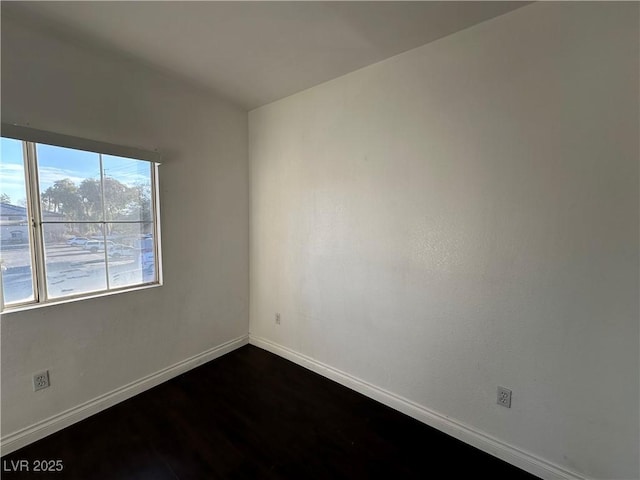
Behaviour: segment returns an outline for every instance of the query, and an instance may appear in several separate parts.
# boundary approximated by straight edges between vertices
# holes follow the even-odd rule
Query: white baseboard
[[[30,426],[5,436],[0,441],[0,451],[5,455],[47,436],[151,388],[198,366],[232,351],[248,343],[248,335],[244,335],[186,359],[173,365],[128,384],[63,412],[36,423]]]
[[[438,413],[428,408],[371,384],[321,362],[266,339],[251,335],[249,343],[289,360],[403,413],[408,415],[428,425],[545,480],[588,480],[584,476],[567,470],[560,466],[545,460],[475,429],[470,426]]]

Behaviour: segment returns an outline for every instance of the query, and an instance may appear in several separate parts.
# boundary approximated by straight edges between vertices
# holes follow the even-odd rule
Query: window
[[[0,261],[3,310],[34,304],[45,304],[160,283],[158,210],[156,185],[158,162],[148,160],[149,155],[124,155],[127,149],[60,136],[60,143],[29,141],[4,135],[7,128],[4,124],[1,140],[0,183]],[[69,148],[79,143],[87,149]]]

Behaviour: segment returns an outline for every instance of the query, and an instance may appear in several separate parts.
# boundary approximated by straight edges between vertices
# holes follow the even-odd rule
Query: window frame
[[[161,286],[163,282],[161,250],[160,209],[158,178],[161,157],[157,151],[149,151],[48,132],[20,126],[2,123],[0,137],[21,141],[23,158],[26,194],[26,207],[32,275],[33,299],[16,302],[5,305],[2,274],[0,277],[0,310],[2,314],[59,304],[72,302]],[[100,178],[103,203],[104,201],[104,170],[101,155],[109,155],[150,162],[151,214],[151,222],[153,226],[154,281],[116,287],[109,286],[109,262],[107,248],[104,248],[106,285],[105,289],[51,298],[47,287],[46,254],[44,236],[44,226],[52,222],[44,222],[41,206],[39,174],[36,149],[38,144],[42,144],[90,152],[100,155]],[[119,222],[107,221],[103,216],[101,221],[73,221],[68,223],[88,223],[105,225],[112,223],[146,223],[142,221],[136,222]],[[106,244],[106,232],[102,240]]]

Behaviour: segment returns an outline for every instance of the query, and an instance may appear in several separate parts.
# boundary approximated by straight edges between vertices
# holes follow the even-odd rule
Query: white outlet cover
[[[511,408],[511,401],[512,391],[503,387],[499,386],[497,390],[497,404],[503,406],[507,408]]]
[[[33,383],[34,391],[36,391],[50,387],[49,375],[49,371],[45,371],[33,375]]]

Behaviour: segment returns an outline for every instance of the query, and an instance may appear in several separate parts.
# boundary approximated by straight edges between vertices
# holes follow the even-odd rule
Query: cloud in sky
[[[0,193],[9,195],[13,203],[15,203],[26,197],[25,191],[25,183],[23,167],[20,165],[2,162],[0,165]]]
[[[69,150],[39,145],[43,149],[39,151],[38,164],[38,174],[41,192],[53,185],[56,181],[68,179],[79,186],[86,178],[100,179],[99,169],[100,165],[97,155],[71,151],[74,155],[69,155]],[[0,193],[6,193],[11,199],[12,203],[18,203],[26,198],[24,171],[24,166],[19,144],[15,145],[2,138],[2,160],[0,164]],[[124,159],[117,157],[104,156],[104,175],[114,178],[124,184],[129,186],[150,184],[150,168],[147,162]]]
[[[68,179],[78,185],[88,177],[78,176],[78,172],[68,169],[46,166],[40,166],[38,170],[40,185],[40,189],[42,192],[59,180]]]

